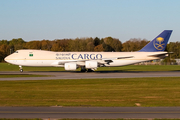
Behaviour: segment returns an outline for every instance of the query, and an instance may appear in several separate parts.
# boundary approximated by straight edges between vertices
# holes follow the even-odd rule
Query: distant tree
[[[86,48],[85,51],[94,51],[94,46],[95,48],[94,44],[94,40],[91,36],[90,38],[85,38],[86,43],[85,48]]]
[[[61,44],[60,44],[62,48],[63,46],[63,51],[70,51],[69,47],[70,45],[71,40],[69,39],[65,39],[61,40]]]
[[[57,40],[52,41],[52,49],[50,50],[55,51],[70,51],[70,47],[72,43],[71,40],[67,39],[64,39],[62,40],[59,39]]]
[[[97,37],[96,37],[93,42],[94,46],[98,46],[100,43],[100,39]]]
[[[102,40],[105,42],[103,43],[103,47],[105,51],[121,51],[122,48],[122,44],[121,41],[119,41],[119,39],[116,39],[111,37],[107,37]],[[104,43],[106,43],[104,44]],[[106,45],[105,45],[106,44]]]
[[[170,42],[167,46],[167,51],[170,52],[174,52],[171,54],[171,58],[174,59],[180,58],[180,42]]]
[[[4,44],[9,45],[9,41],[5,40],[0,40],[0,45]]]
[[[49,50],[50,51],[52,46],[52,42],[48,40],[42,40],[41,43],[41,49],[44,50]]]
[[[30,41],[26,43],[25,42],[24,47],[27,49],[37,49],[37,50],[41,49],[41,42],[39,41]]]
[[[23,49],[23,46],[25,42],[22,38],[17,38],[19,39],[11,39],[13,40],[9,41],[9,45],[12,50],[13,48],[13,51],[20,50],[18,49]]]
[[[3,45],[0,45],[0,61],[4,61],[4,58],[10,54],[10,49],[9,45],[5,44],[1,44]]]
[[[127,41],[122,44],[122,51],[130,52],[131,51],[137,51],[143,48],[149,41],[148,41],[144,39],[143,40],[134,38],[132,39],[131,39]]]
[[[57,41],[53,41],[51,51],[63,51],[63,48],[61,47],[59,42]]]
[[[103,45],[101,43],[99,46],[98,44],[95,48],[94,46],[94,51],[99,52],[105,51],[104,50]]]
[[[115,51],[111,46],[105,43],[102,44],[102,45],[105,52],[111,51]]]
[[[85,38],[80,38],[82,39],[76,38],[74,41],[74,45],[73,49],[75,49],[75,51],[86,51],[86,47],[87,43],[86,44]]]
[[[103,44],[104,43],[104,39],[103,38],[100,40],[100,44]]]
[[[71,51],[87,51],[92,49],[92,45],[95,46],[92,44],[90,43],[93,43],[93,39],[91,38],[76,38],[76,39],[71,41],[71,43],[70,47]],[[90,46],[87,46],[88,45]]]
[[[120,40],[119,39],[115,39],[114,37],[112,44],[111,42],[111,46],[116,52],[120,52],[122,48],[122,44]]]
[[[93,42],[88,42],[86,46],[87,46],[86,49],[86,51],[94,51],[94,46]]]

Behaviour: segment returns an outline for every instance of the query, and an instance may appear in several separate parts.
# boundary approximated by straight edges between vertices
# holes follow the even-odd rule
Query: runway
[[[180,107],[0,107],[0,118],[42,118],[46,119],[48,118],[52,119],[65,118],[85,118],[90,119],[97,118],[110,119],[121,118],[153,118],[180,118]]]
[[[102,118],[106,119],[125,118],[144,118],[148,119],[153,118],[180,118],[180,107],[0,107],[0,118],[41,118],[45,119],[72,118],[79,118],[95,119]],[[144,71],[146,72],[139,71],[133,72],[125,71],[121,72],[101,71],[88,73],[74,72],[63,72],[55,71],[39,72],[36,71],[32,72],[22,72],[24,73],[16,72],[0,72],[0,74],[7,74],[5,75],[14,74],[22,74],[49,75],[52,77],[30,77],[8,78],[0,78],[0,81],[13,80],[43,80],[64,79],[86,79],[90,78],[94,79],[101,78],[132,78],[153,77],[180,77],[180,71],[170,71],[162,72],[164,71],[156,72],[152,72]]]
[[[0,81],[9,80],[44,80],[61,79],[89,79],[106,78],[134,78],[151,77],[180,77],[180,71],[145,71],[133,71],[129,72],[129,71],[118,72],[106,71],[99,71],[86,73],[76,72],[78,71],[73,72],[69,72],[51,71],[45,71],[41,72],[37,71],[34,71],[30,72],[22,72],[24,73],[16,72],[0,72],[0,76],[2,74],[10,75],[11,74],[21,74],[38,75],[49,75],[52,77],[25,77],[7,78],[0,78]]]

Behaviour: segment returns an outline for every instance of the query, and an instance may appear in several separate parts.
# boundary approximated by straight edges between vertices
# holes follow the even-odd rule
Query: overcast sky
[[[151,40],[159,34],[164,30],[173,30],[170,42],[180,41],[180,0],[0,0],[0,39],[10,40],[14,38],[22,38],[26,41],[35,40],[40,40],[47,39],[52,40],[57,39],[70,38],[93,37],[93,38],[97,37],[102,38],[110,36],[114,38],[117,38],[123,42],[124,42],[132,38],[139,38],[144,39]]]

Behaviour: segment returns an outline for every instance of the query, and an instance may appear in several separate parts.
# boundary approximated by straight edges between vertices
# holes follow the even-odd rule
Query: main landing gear
[[[19,69],[22,74],[23,70],[22,66],[18,66],[21,68]]]
[[[83,65],[81,68],[81,72],[94,72],[94,70],[92,69],[86,69]]]
[[[87,70],[83,65],[81,68],[81,72],[87,72]]]

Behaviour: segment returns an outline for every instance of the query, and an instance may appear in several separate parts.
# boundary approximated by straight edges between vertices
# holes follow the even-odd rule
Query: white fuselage
[[[76,63],[80,66],[84,66],[85,65],[85,61],[96,61],[100,64],[104,64],[106,66],[121,66],[128,65],[141,62],[146,61],[157,59],[161,59],[159,57],[155,57],[155,55],[164,54],[168,53],[166,52],[56,52],[40,50],[18,50],[18,51],[10,55],[5,58],[5,61],[9,62],[9,63],[21,66],[49,66],[64,67],[64,63]],[[105,62],[106,60],[110,60],[113,61],[109,63]]]

